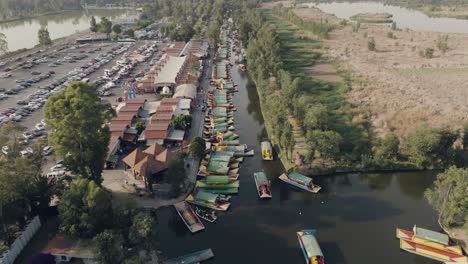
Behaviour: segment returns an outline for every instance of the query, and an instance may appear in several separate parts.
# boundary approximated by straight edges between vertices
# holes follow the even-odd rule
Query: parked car
[[[53,148],[51,146],[47,146],[43,148],[43,155],[49,156],[47,155],[49,155],[53,152]]]
[[[34,71],[30,73],[33,75],[39,75],[42,73],[38,71]]]
[[[34,138],[33,134],[30,132],[25,132],[22,134],[24,138],[29,139],[30,139]]]

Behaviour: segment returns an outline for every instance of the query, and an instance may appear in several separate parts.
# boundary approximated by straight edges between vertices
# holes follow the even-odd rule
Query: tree
[[[464,149],[468,149],[468,123],[465,123],[463,127],[463,137],[462,141],[463,147]]]
[[[376,49],[376,45],[375,40],[374,38],[369,38],[367,45],[368,46],[368,50],[373,51],[377,50]]]
[[[192,156],[197,157],[195,158],[203,159],[205,152],[205,148],[206,148],[205,144],[205,140],[204,140],[200,137],[194,137],[191,141],[190,145],[189,150]]]
[[[450,167],[442,173],[438,174],[436,181],[434,183],[434,187],[426,191],[425,196],[429,202],[439,214],[439,223],[446,227],[457,225],[463,225],[468,219],[468,197],[466,194],[466,190],[468,190],[468,170],[454,167]]]
[[[108,36],[106,37],[109,38],[109,36],[112,31],[112,22],[105,17],[102,17],[100,23],[99,28],[100,32],[104,33]]]
[[[312,150],[318,151],[323,159],[328,160],[335,160],[339,157],[340,151],[340,144],[343,138],[337,132],[333,131],[328,131],[315,130],[311,131],[308,131],[306,136],[309,144]]]
[[[184,159],[180,156],[172,160],[169,164],[166,174],[167,181],[171,184],[171,196],[176,197],[178,196],[181,190],[185,185],[186,173],[184,163]]]
[[[134,32],[134,30],[133,29],[129,29],[125,31],[125,34],[129,36],[130,38],[134,38],[135,37]]]
[[[38,34],[39,44],[42,46],[48,46],[52,44],[52,40],[51,40],[49,32],[47,28],[43,27],[40,30],[39,28]]]
[[[437,42],[437,48],[443,53],[444,53],[449,49],[448,42],[448,35],[442,35],[444,36],[439,36]]]
[[[109,127],[105,124],[116,114],[110,105],[101,103],[99,96],[95,87],[82,82],[74,82],[68,86],[66,90],[56,93],[47,100],[44,111],[47,124],[49,128],[56,131],[48,137],[50,144],[54,146],[56,153],[63,157],[66,165],[71,171],[78,175],[95,181],[99,184],[101,181],[101,175],[104,164],[110,137]]]
[[[85,179],[81,179],[75,182],[70,183],[70,187],[63,195],[59,207],[59,215],[61,222],[60,229],[65,233],[72,236],[90,238],[101,232],[111,224],[112,220],[112,207],[110,198],[102,187],[98,186],[95,182]]]
[[[113,25],[112,30],[115,34],[119,35],[122,31],[121,25],[117,24],[115,25]]]
[[[6,54],[8,51],[8,42],[7,42],[5,34],[4,34],[0,32],[0,55]]]
[[[110,230],[106,230],[96,235],[93,239],[95,246],[96,259],[98,263],[103,264],[110,264],[121,263],[124,257],[123,250],[122,246],[124,241],[122,235],[117,233]]]
[[[175,129],[179,129],[184,130],[189,129],[191,125],[192,119],[191,115],[185,115],[181,114],[177,116],[172,120],[172,124]]]
[[[157,239],[158,227],[156,218],[143,212],[138,212],[133,218],[132,225],[130,228],[129,239],[133,244],[142,245],[146,249],[151,249]]]
[[[399,153],[399,146],[400,142],[398,137],[393,133],[388,133],[382,140],[376,152],[376,160],[381,162],[396,161],[398,157]]]
[[[91,17],[90,26],[90,31],[96,33],[98,30],[98,26],[96,20],[94,16]]]
[[[323,130],[327,129],[329,121],[329,118],[328,111],[325,105],[318,103],[310,106],[306,109],[305,118],[302,122],[303,122],[306,129],[309,130],[313,130],[318,129]]]
[[[455,154],[453,147],[454,142],[458,139],[458,135],[448,129],[442,128],[431,128],[426,125],[423,125],[410,134],[408,135],[407,152],[410,161],[422,168],[430,168],[449,165],[453,163]]]

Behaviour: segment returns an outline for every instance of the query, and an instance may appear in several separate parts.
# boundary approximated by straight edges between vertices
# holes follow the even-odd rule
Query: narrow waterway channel
[[[239,194],[234,197],[232,205],[228,212],[219,214],[219,220],[215,224],[205,223],[206,230],[195,234],[189,232],[172,207],[159,209],[161,251],[169,258],[190,253],[201,249],[212,248],[216,258],[205,263],[235,264],[244,263],[304,263],[304,259],[295,233],[302,229],[317,229],[319,241],[327,263],[338,264],[344,263],[381,264],[405,263],[410,264],[428,264],[439,263],[428,259],[401,251],[395,235],[395,227],[411,229],[414,224],[434,230],[439,230],[435,213],[423,198],[423,191],[432,184],[435,173],[428,172],[383,174],[342,175],[315,177],[316,182],[323,187],[323,192],[317,195],[298,190],[276,179],[284,171],[280,161],[267,162],[261,161],[260,142],[267,138],[256,89],[249,81],[246,74],[240,74],[235,66],[232,70],[233,81],[239,85],[239,91],[234,98],[234,103],[238,110],[235,114],[235,126],[241,142],[246,144],[255,150],[256,156],[246,159],[241,165]],[[258,199],[252,173],[265,170],[272,183],[273,198],[269,200]]]

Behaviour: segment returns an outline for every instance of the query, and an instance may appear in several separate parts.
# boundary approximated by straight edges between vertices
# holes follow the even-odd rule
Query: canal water
[[[241,165],[239,194],[233,197],[233,203],[228,212],[218,214],[218,220],[213,224],[205,222],[205,230],[195,234],[191,234],[178,216],[174,208],[170,207],[159,209],[158,214],[160,225],[160,249],[164,255],[170,258],[209,248],[213,249],[215,258],[205,263],[233,264],[248,263],[304,263],[304,259],[295,232],[304,229],[317,229],[319,241],[327,263],[338,264],[393,264],[397,263],[414,264],[433,264],[437,262],[415,255],[401,251],[395,235],[395,227],[411,229],[414,224],[438,231],[436,214],[424,199],[423,193],[433,182],[435,174],[429,172],[381,174],[352,174],[316,177],[316,182],[323,187],[321,194],[313,194],[299,190],[280,181],[278,177],[284,170],[279,161],[267,162],[261,160],[260,142],[267,138],[256,89],[248,80],[246,75],[233,68],[232,73],[233,80],[239,85],[239,91],[235,96],[234,103],[238,110],[235,114],[235,126],[241,142],[256,150],[253,158],[246,158]],[[272,182],[273,199],[269,200],[260,200],[257,195],[252,173],[264,170]]]
[[[389,13],[393,15],[393,19],[399,28],[408,28],[414,30],[454,33],[468,33],[468,20],[452,18],[430,17],[422,12],[416,10],[390,5],[386,5],[380,2],[362,2],[340,2],[318,3],[306,3],[305,6],[313,6],[318,8],[327,13],[334,14],[339,18],[348,19],[352,16],[361,13]]]
[[[95,16],[98,24],[101,17],[106,17],[112,21],[115,20],[119,20],[133,16],[136,12],[129,10],[90,10],[88,11],[71,11],[58,14],[48,15],[43,16],[0,23],[0,32],[4,34],[8,43],[9,51],[13,51],[25,48],[31,48],[38,44],[38,30],[42,27],[47,27],[50,34],[51,39],[55,39],[65,37],[81,31],[89,29],[90,25],[91,16]]]

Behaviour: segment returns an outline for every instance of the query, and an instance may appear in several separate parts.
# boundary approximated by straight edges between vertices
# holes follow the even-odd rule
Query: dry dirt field
[[[340,19],[314,8],[299,8],[294,10],[300,17],[319,20],[326,19],[337,26],[328,40],[323,40],[324,46],[323,53],[331,60],[336,61],[343,67],[350,72],[354,80],[353,88],[349,95],[351,101],[368,108],[375,134],[380,135],[392,130],[401,136],[413,130],[419,124],[425,122],[432,126],[449,126],[455,128],[461,127],[468,119],[468,34],[447,34],[449,50],[443,53],[437,49],[437,40],[445,34],[430,32],[418,32],[405,29],[391,30],[390,25],[376,24],[362,24],[358,32],[353,32],[351,22],[344,26],[339,25]],[[433,59],[422,58],[419,53],[427,48],[432,48],[435,50]],[[369,51],[367,45],[369,37],[375,38],[376,51]],[[330,69],[325,69],[325,77],[330,73]],[[388,36],[389,32],[394,35],[393,39]]]

